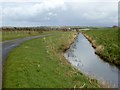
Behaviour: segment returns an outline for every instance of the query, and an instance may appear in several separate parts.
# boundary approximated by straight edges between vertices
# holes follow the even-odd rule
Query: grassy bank
[[[63,56],[63,52],[66,47],[67,49],[69,45],[73,39],[75,32],[57,32],[52,36],[42,38],[34,39],[26,42],[12,51],[9,56],[6,62],[4,67],[3,80],[3,88],[27,88],[70,88],[74,88],[78,87],[82,88],[89,87],[95,88],[93,87],[99,87],[96,80],[90,79],[71,66],[68,62]]]
[[[0,43],[2,40],[2,31],[0,31]]]
[[[85,33],[85,35],[92,44],[94,48],[95,47],[96,49],[96,53],[102,58],[106,61],[119,66],[120,64],[120,58],[118,52],[119,49],[118,44],[118,29],[116,28],[105,28],[101,29],[87,31],[83,31],[83,33]]]

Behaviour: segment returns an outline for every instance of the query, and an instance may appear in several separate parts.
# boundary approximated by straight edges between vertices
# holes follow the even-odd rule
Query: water
[[[95,52],[94,48],[92,46],[86,38],[80,33],[79,35],[78,33],[78,36],[75,42],[71,45],[70,49],[68,49],[64,55],[69,61],[71,64],[77,68],[82,72],[88,75],[93,77],[98,80],[103,82],[103,81],[110,85],[112,85],[112,87],[118,87],[118,70],[119,70],[118,68],[107,63],[100,59],[99,56],[96,55]]]

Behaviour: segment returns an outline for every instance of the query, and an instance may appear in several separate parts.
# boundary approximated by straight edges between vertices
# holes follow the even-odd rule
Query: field
[[[2,39],[0,41],[4,41],[11,40],[15,39],[28,37],[31,36],[35,36],[49,33],[49,31],[44,31],[40,32],[34,31],[28,31],[30,32],[24,31],[25,32],[21,31],[15,31],[17,32],[13,31],[14,32],[9,31],[11,32],[2,32]]]
[[[73,40],[74,40],[73,37],[75,37],[76,32],[72,32],[66,31],[68,32],[59,31],[55,31],[57,32],[52,32],[54,35],[47,37],[35,39],[28,41],[24,43],[18,47],[13,50],[9,55],[4,65],[3,79],[3,88],[46,88],[85,88],[92,87],[90,88],[100,87],[97,82],[96,80],[88,78],[80,72],[71,66],[69,62],[63,57],[64,50],[68,47]]]
[[[2,41],[10,40],[20,38],[29,37],[27,36],[32,36],[39,35],[39,33],[37,32],[33,32],[30,34],[27,32],[23,32],[19,31],[21,32],[3,32],[2,35]]]
[[[120,58],[118,52],[119,49],[118,44],[118,29],[116,28],[102,28],[100,29],[101,28],[94,30],[82,31],[85,35],[86,36],[87,36],[90,42],[92,42],[93,45],[96,49],[96,54],[100,55],[101,59],[102,58],[106,61],[111,63],[112,64],[118,65],[119,67],[120,63]]]

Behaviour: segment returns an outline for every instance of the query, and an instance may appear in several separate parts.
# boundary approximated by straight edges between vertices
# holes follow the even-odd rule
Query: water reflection
[[[81,71],[88,75],[93,76],[97,79],[102,81],[103,80],[112,85],[113,87],[115,84],[115,87],[118,87],[118,68],[117,68],[114,66],[112,66],[109,64],[100,59],[95,53],[95,50],[94,49],[85,37],[81,34],[79,34],[75,42],[71,45],[70,49],[66,51],[65,56],[69,61],[70,63]]]

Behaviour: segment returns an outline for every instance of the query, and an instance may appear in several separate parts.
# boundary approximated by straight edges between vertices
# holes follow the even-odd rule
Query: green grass
[[[2,40],[2,32],[0,30],[0,43]]]
[[[25,31],[20,31],[14,32],[16,31],[11,32],[7,32],[6,31],[2,32],[1,36],[2,34],[2,39],[0,41],[4,41],[16,39],[21,38],[32,36],[42,35],[43,34],[48,34],[49,32],[50,31],[45,31],[38,33],[40,32],[34,31],[27,32]]]
[[[68,62],[63,56],[63,52],[66,47],[68,47],[68,46],[73,39],[72,37],[73,37],[74,32],[57,32],[52,36],[41,38],[31,40],[24,43],[12,51],[6,61],[4,65],[3,82],[3,88],[67,88],[80,87],[84,85],[85,84],[84,88],[87,87],[85,88],[89,87],[90,88],[99,87],[99,86],[96,80],[90,79],[74,68]]]
[[[118,52],[119,49],[118,44],[118,29],[116,28],[105,28],[101,29],[87,31],[82,31],[85,33],[89,36],[96,41],[97,47],[99,45],[103,45],[104,47],[104,51],[101,53],[100,54],[105,60],[111,63],[118,65],[120,65],[120,58]]]

